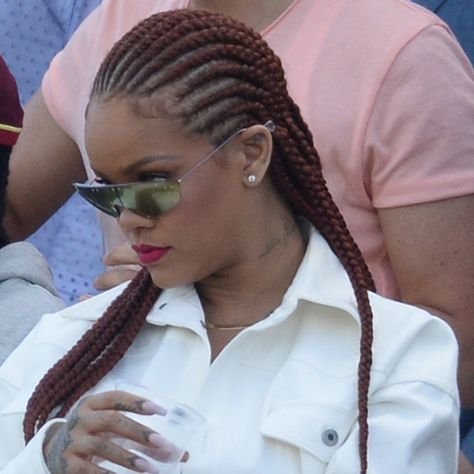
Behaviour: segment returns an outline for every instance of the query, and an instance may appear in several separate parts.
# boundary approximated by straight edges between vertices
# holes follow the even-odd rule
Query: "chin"
[[[189,284],[189,279],[175,274],[173,276],[167,272],[161,270],[157,270],[149,269],[150,276],[154,284],[159,288],[164,290],[182,286]]]

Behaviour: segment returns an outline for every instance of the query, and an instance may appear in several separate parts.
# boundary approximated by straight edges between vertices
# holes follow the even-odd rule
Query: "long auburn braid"
[[[124,98],[131,100],[141,114],[163,114],[178,121],[189,134],[207,134],[216,145],[238,129],[272,120],[275,125],[273,151],[270,170],[275,185],[296,213],[308,218],[325,238],[349,275],[355,294],[361,321],[360,355],[358,372],[359,446],[361,473],[367,472],[368,414],[368,395],[372,357],[372,315],[367,290],[375,290],[372,278],[365,262],[326,186],[319,157],[314,147],[312,136],[297,106],[290,97],[280,60],[258,34],[244,25],[220,14],[194,10],[174,10],[154,15],[141,22],[116,43],[102,64],[94,82],[91,99],[103,101]],[[70,405],[112,368],[112,363],[98,375],[94,364],[84,355],[78,358],[82,363],[81,368],[93,366],[79,386],[70,391],[70,381],[62,394],[30,416],[28,424],[30,437],[36,420],[42,424],[54,407]],[[121,314],[130,296],[124,294],[112,304],[114,314]],[[44,378],[61,379],[66,371],[61,362]],[[154,302],[158,290],[150,286],[136,290],[140,297],[150,293]],[[77,345],[64,359],[77,350]],[[115,364],[121,355],[113,358]],[[46,385],[43,380],[38,388]],[[116,329],[122,330],[119,322]]]

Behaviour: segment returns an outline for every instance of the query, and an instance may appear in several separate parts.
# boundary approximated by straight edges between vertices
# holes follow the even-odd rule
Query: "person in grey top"
[[[31,244],[27,242],[22,242],[10,244],[6,233],[0,224],[0,365],[9,354],[23,339],[44,313],[57,311],[65,305],[57,294],[55,289],[51,272],[45,259],[39,251]],[[16,142],[21,129],[23,114],[20,104],[16,84],[14,79],[2,58],[0,56],[0,223],[3,219],[5,204],[5,192],[7,183],[9,159],[12,147]]]

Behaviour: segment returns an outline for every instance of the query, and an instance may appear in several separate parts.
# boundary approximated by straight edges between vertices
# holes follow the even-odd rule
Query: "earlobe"
[[[268,128],[263,125],[255,125],[248,128],[242,135],[242,139],[244,154],[244,161],[242,170],[244,185],[254,187],[261,182],[267,171],[270,162],[272,150],[272,137]]]

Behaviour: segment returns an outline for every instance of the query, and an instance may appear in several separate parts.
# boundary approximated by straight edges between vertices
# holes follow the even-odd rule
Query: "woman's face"
[[[181,199],[177,205],[157,218],[150,219],[139,216],[128,210],[123,210],[117,221],[144,264],[148,268],[155,284],[162,288],[167,288],[202,281],[210,276],[228,272],[248,256],[248,221],[254,213],[250,188],[245,185],[245,155],[243,151],[242,137],[238,135],[214,156],[190,174],[181,184]],[[174,121],[157,118],[138,117],[128,100],[119,99],[105,102],[92,101],[89,107],[86,122],[86,147],[95,174],[107,184],[116,184],[151,181],[162,178],[179,179],[214,148],[207,137],[187,136]]]

